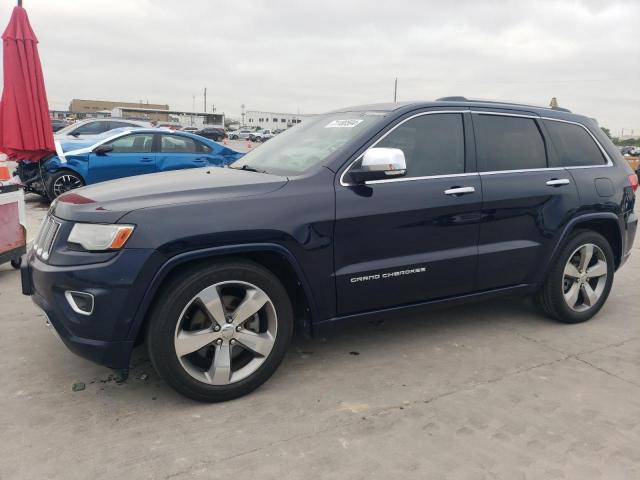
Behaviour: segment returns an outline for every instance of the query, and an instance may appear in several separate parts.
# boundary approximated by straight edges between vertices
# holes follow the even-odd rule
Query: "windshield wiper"
[[[235,167],[227,164],[227,168],[254,172],[263,173],[268,173],[264,170],[260,170],[253,167],[251,167],[246,164],[243,165],[239,167]]]

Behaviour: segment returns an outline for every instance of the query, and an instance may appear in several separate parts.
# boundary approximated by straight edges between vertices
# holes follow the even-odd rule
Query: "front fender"
[[[179,266],[196,259],[212,258],[241,253],[275,252],[284,256],[294,271],[303,289],[309,305],[311,317],[316,318],[316,306],[310,286],[295,256],[286,248],[281,245],[270,243],[261,243],[257,244],[242,244],[207,248],[186,252],[173,256],[160,266],[147,288],[136,312],[128,334],[127,338],[133,341],[137,338],[146,315],[158,290],[169,274]]]
[[[50,175],[62,169],[70,170],[80,175],[85,182],[86,183],[88,176],[88,158],[84,156],[78,155],[66,156],[65,161],[64,161],[57,155],[46,161],[43,167],[43,173],[45,176]]]

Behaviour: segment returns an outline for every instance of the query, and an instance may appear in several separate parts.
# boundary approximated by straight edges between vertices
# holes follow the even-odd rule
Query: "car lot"
[[[0,265],[0,319],[4,328],[0,341],[2,381],[0,388],[0,439],[5,450],[0,460],[0,478],[222,478],[226,476],[271,478],[380,478],[398,474],[405,478],[498,478],[637,478],[640,473],[640,304],[640,249],[636,246],[632,257],[616,277],[611,297],[599,315],[589,323],[569,327],[547,320],[520,298],[437,311],[428,315],[391,318],[382,323],[347,326],[314,340],[296,338],[283,365],[271,380],[253,394],[231,402],[209,405],[195,403],[176,394],[157,377],[143,349],[136,351],[129,381],[119,385],[109,370],[84,361],[68,351],[45,325],[45,318],[20,291],[19,275],[7,265]],[[49,206],[29,195],[27,208],[30,237]]]

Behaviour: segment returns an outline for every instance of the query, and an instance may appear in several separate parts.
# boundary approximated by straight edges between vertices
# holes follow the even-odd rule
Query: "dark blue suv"
[[[629,256],[638,221],[633,209],[638,179],[594,120],[562,110],[452,98],[431,102],[360,106],[317,116],[272,139],[226,168],[205,168],[147,175],[91,186],[65,194],[53,203],[22,270],[23,290],[44,311],[66,345],[76,353],[101,364],[126,372],[134,345],[145,341],[152,361],[159,374],[178,391],[200,401],[220,401],[240,396],[256,388],[277,370],[295,329],[310,333],[347,319],[371,319],[434,306],[516,293],[533,295],[543,312],[565,323],[583,322],[597,313],[609,294],[615,272]]]

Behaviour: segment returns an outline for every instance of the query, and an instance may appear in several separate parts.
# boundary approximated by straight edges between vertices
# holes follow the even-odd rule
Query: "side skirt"
[[[394,314],[406,315],[432,311],[437,309],[466,304],[497,297],[509,295],[524,295],[533,293],[536,289],[536,285],[526,284],[518,285],[442,299],[386,308],[378,310],[357,313],[334,317],[330,319],[319,322],[312,325],[312,335],[317,336],[329,329],[347,324],[368,321],[385,319]]]

